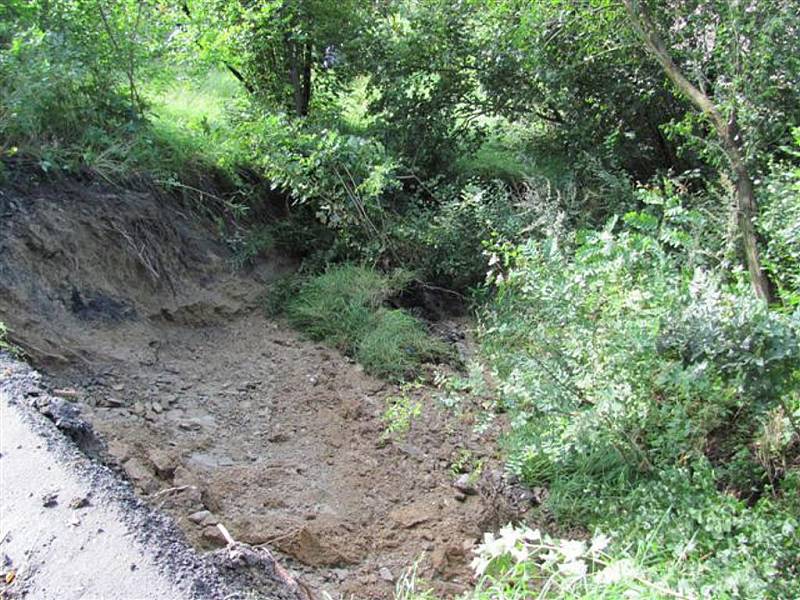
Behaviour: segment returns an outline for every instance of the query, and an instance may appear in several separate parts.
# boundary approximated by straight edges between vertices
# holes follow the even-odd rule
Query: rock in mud
[[[124,463],[123,468],[129,479],[136,485],[147,492],[152,492],[158,487],[153,478],[153,473],[143,461],[134,456]]]
[[[419,500],[409,505],[396,509],[390,513],[390,518],[399,524],[402,528],[409,529],[426,522],[435,520],[440,512],[435,502],[423,500]]]
[[[382,567],[379,571],[380,578],[390,583],[394,581],[394,577],[390,569],[386,567]]]
[[[208,525],[203,528],[202,535],[203,540],[215,546],[223,547],[227,545],[227,541],[222,533],[216,525]]]
[[[178,465],[178,459],[174,454],[157,449],[151,449],[147,455],[148,458],[155,468],[158,475],[164,478],[171,478],[175,472]]]
[[[124,402],[118,398],[112,397],[107,397],[100,401],[100,406],[111,408],[119,408],[124,406]]]
[[[460,492],[466,495],[473,495],[477,494],[477,489],[472,481],[472,477],[468,474],[462,474],[454,483],[454,487]]]
[[[191,521],[199,525],[206,526],[215,526],[219,523],[219,519],[209,510],[201,510],[191,514],[187,518]]]

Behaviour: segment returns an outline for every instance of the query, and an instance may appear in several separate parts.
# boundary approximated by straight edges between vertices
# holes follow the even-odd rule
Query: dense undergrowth
[[[529,242],[516,250],[509,269],[497,271],[498,294],[482,325],[483,350],[498,382],[499,400],[513,419],[508,444],[510,470],[531,486],[544,486],[549,492],[543,508],[563,526],[580,526],[603,532],[613,540],[605,552],[636,558],[634,573],[686,597],[793,597],[798,591],[800,482],[798,436],[800,401],[797,366],[800,359],[800,313],[770,311],[744,291],[726,286],[699,259],[690,271],[692,239],[665,219],[648,214],[626,214],[626,225]],[[594,590],[589,580],[572,582],[580,589]]]
[[[272,249],[301,259],[299,273],[270,287],[265,306],[309,336],[342,349],[375,375],[399,381],[425,376],[425,363],[452,360],[452,351],[404,307],[436,291],[434,315],[468,305],[477,316],[480,364],[473,365],[470,381],[491,373],[479,387],[495,401],[479,423],[505,411],[511,423],[505,444],[509,475],[544,491],[545,501],[523,522],[486,538],[476,557],[476,598],[791,598],[800,596],[798,521],[800,517],[800,231],[800,23],[793,2],[641,2],[392,0],[380,3],[314,1],[249,3],[193,1],[177,5],[127,0],[115,3],[12,0],[0,6],[0,183],[28,178],[78,177],[111,186],[137,186],[180,199],[214,220],[233,252],[232,267],[245,270]],[[432,598],[412,572],[397,585],[400,598]],[[661,48],[694,88],[693,96],[664,64]],[[465,394],[479,383],[449,383]],[[712,106],[692,104],[699,94]]]

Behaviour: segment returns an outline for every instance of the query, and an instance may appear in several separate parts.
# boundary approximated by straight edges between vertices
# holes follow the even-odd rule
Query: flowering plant
[[[532,592],[538,592],[536,597],[544,598],[555,592],[577,591],[580,586],[607,586],[618,585],[625,589],[645,588],[662,596],[685,598],[689,597],[647,580],[643,572],[631,558],[616,558],[605,552],[612,539],[599,532],[589,541],[554,538],[525,526],[515,527],[509,523],[496,534],[485,533],[482,543],[475,548],[471,566],[484,587],[490,586],[495,591],[511,591],[524,592],[527,599]]]

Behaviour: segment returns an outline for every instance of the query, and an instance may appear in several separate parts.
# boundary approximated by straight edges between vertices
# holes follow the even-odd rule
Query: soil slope
[[[92,451],[102,460],[121,469],[148,502],[172,515],[190,542],[208,549],[224,544],[215,523],[222,522],[237,541],[276,549],[317,595],[326,592],[333,597],[388,598],[402,572],[420,559],[420,571],[441,593],[459,593],[468,585],[471,548],[482,532],[511,517],[508,487],[487,452],[498,432],[473,433],[468,419],[440,409],[424,386],[411,393],[423,404],[423,415],[403,439],[381,443],[386,398],[400,391],[370,377],[343,355],[301,338],[279,322],[268,320],[259,307],[268,282],[291,265],[275,256],[244,273],[231,271],[229,254],[207,223],[150,196],[75,185],[5,191],[0,202],[0,315],[37,364],[42,365],[53,388],[80,408],[104,443]],[[455,491],[450,465],[466,453],[487,465],[473,495]]]

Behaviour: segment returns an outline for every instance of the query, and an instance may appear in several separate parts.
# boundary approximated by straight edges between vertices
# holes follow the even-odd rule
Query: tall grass
[[[383,306],[386,299],[401,288],[407,279],[404,275],[386,276],[365,267],[347,264],[330,268],[324,273],[307,281],[286,304],[286,313],[290,323],[314,339],[324,341],[356,357],[368,372],[377,376],[397,380],[413,375],[422,363],[446,356],[447,350],[443,343],[429,336],[421,322],[401,310],[390,310]]]

